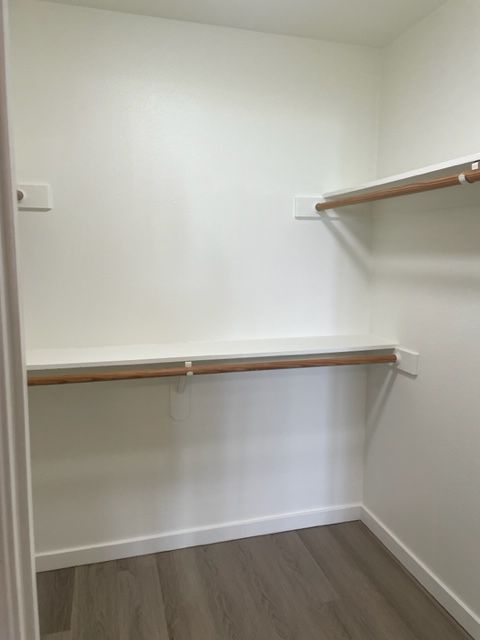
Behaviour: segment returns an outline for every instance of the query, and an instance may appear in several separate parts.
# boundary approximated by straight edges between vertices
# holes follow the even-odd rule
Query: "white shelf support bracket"
[[[397,369],[411,376],[418,376],[420,368],[420,353],[400,347],[396,349],[395,354],[397,357]]]
[[[185,375],[177,378],[175,382],[170,385],[170,415],[174,421],[182,421],[188,418],[190,414],[191,385],[188,383],[188,379],[193,376],[193,371],[187,371]],[[192,361],[185,361],[185,369],[192,369]]]

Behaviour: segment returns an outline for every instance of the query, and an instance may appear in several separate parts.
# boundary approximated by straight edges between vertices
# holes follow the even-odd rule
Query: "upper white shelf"
[[[177,343],[109,346],[61,349],[38,349],[27,351],[27,370],[47,370],[152,364],[171,363],[189,361],[230,360],[246,358],[309,355],[387,350],[396,348],[397,344],[393,341],[370,335],[336,335],[328,336],[261,339],[228,341]]]
[[[299,196],[295,198],[294,207],[294,214],[296,219],[338,219],[340,213],[357,212],[371,206],[369,201],[362,204],[351,204],[340,206],[336,209],[326,208],[321,213],[316,210],[316,204],[347,198],[363,198],[374,192],[405,187],[441,178],[452,175],[456,177],[462,174],[474,172],[479,170],[480,153],[463,157],[400,174],[379,179],[365,184],[324,193],[320,196]],[[431,203],[436,207],[446,208],[450,207],[476,205],[480,202],[480,186],[473,184],[461,184],[459,180],[454,180],[452,187],[433,191],[428,191],[407,197],[419,197],[425,199],[414,202]],[[401,201],[405,199],[405,195],[400,198],[394,198]]]
[[[323,194],[324,199],[330,199],[340,197],[357,195],[382,188],[399,186],[422,180],[427,180],[442,177],[451,173],[461,173],[472,169],[473,164],[480,161],[480,153],[462,157],[441,163],[424,167],[404,173],[383,178],[354,187],[328,192]]]

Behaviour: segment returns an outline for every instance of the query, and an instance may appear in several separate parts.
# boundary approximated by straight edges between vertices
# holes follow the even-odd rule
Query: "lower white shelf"
[[[310,355],[389,350],[397,347],[397,342],[372,335],[335,335],[325,336],[254,339],[248,340],[127,345],[53,349],[35,349],[27,351],[27,370],[32,371],[44,371],[60,369],[74,369],[115,366],[170,363],[190,361],[229,360],[252,358]]]

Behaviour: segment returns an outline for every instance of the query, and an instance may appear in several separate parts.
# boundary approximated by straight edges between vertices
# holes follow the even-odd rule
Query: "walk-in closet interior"
[[[35,552],[41,639],[54,640],[480,640],[480,20],[479,0],[11,0],[9,4],[10,96],[18,207],[17,232],[27,371]]]

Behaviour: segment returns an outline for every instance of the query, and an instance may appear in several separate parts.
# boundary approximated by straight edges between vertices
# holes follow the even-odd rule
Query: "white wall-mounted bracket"
[[[321,196],[299,196],[294,198],[294,218],[300,220],[324,220],[328,219],[333,220],[341,218],[335,210],[329,210],[320,212],[316,212],[315,205],[320,202],[324,202],[326,200]]]
[[[170,386],[170,415],[174,421],[181,421],[187,419],[190,414],[191,385],[188,383],[188,379],[193,376],[193,371],[187,371],[185,375],[177,378]],[[185,361],[185,369],[192,369],[192,361]]]
[[[395,350],[395,354],[397,357],[397,369],[412,376],[418,376],[420,367],[420,353],[400,347]]]
[[[18,209],[21,211],[32,211],[45,212],[50,211],[53,207],[53,201],[51,187],[47,184],[31,184],[23,183],[18,185],[17,186],[17,193]]]

